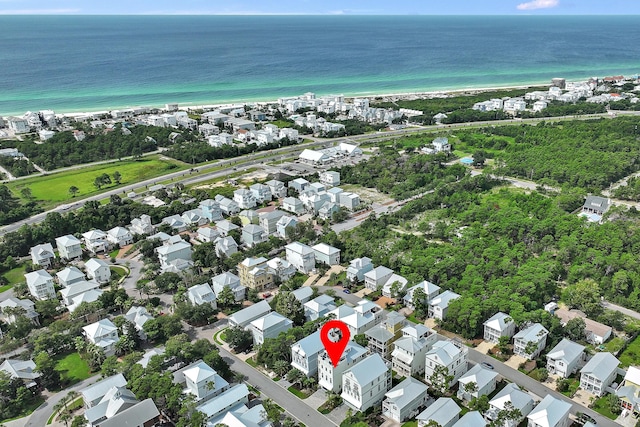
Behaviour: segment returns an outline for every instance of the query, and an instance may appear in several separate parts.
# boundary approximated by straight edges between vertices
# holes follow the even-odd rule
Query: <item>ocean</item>
[[[29,110],[53,109],[57,112],[106,110],[131,106],[156,106],[171,102],[191,105],[276,99],[283,96],[294,96],[310,91],[319,94],[367,95],[547,83],[554,77],[577,79],[615,74],[636,75],[640,70],[640,16],[0,16],[0,115],[21,114]]]

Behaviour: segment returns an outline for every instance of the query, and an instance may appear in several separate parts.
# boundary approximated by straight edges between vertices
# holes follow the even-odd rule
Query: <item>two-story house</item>
[[[118,328],[108,319],[103,319],[99,321],[83,327],[83,334],[88,341],[98,346],[104,351],[105,355],[110,356],[115,354],[115,346],[119,339],[118,334]]]
[[[55,239],[59,255],[62,259],[70,260],[82,257],[82,252],[81,241],[72,235],[65,235]]]
[[[101,284],[109,282],[111,275],[111,271],[108,264],[104,260],[97,258],[92,258],[85,263],[85,267],[87,271],[87,276],[92,279]]]
[[[279,199],[287,196],[287,190],[283,182],[278,180],[270,180],[264,183],[269,187],[272,197]]]
[[[229,272],[225,272],[215,276],[211,279],[214,293],[215,293],[217,299],[225,287],[227,287],[231,290],[234,296],[236,302],[244,301],[246,292],[246,287],[242,286],[240,282],[240,278],[236,275]]]
[[[289,262],[297,268],[297,270],[304,274],[308,274],[315,269],[315,253],[312,248],[299,242],[294,242],[285,246],[286,258]]]
[[[161,246],[155,249],[159,259],[161,268],[163,272],[176,270],[181,271],[191,266],[191,261],[192,249],[189,243],[181,239],[180,241],[172,244]]]
[[[78,268],[74,266],[70,266],[56,273],[58,283],[64,287],[67,287],[74,283],[80,282],[86,279],[84,274]]]
[[[246,328],[252,321],[262,317],[271,312],[271,308],[269,304],[266,300],[261,300],[261,301],[238,311],[232,315],[228,317],[228,322],[231,327],[237,327]]]
[[[252,332],[255,346],[263,344],[265,339],[270,338],[275,338],[282,332],[286,331],[292,327],[293,323],[292,321],[276,312],[271,312],[251,322],[249,330]]]
[[[237,205],[241,209],[251,209],[257,206],[257,202],[253,194],[250,190],[246,189],[239,189],[234,191],[233,200]]]
[[[390,269],[384,266],[379,266],[363,274],[366,288],[375,291],[382,288],[382,287],[393,274],[393,270]]]
[[[30,253],[33,264],[45,268],[49,268],[52,264],[53,260],[55,260],[55,254],[52,245],[49,243],[44,243],[46,244],[36,245],[30,249]]]
[[[289,239],[295,231],[298,221],[295,217],[287,215],[283,215],[276,224],[276,235],[281,238],[285,239]]]
[[[204,226],[199,228],[198,227],[196,239],[203,242],[214,242],[220,237],[220,233],[216,229]]]
[[[30,293],[33,297],[39,300],[45,300],[55,298],[55,291],[53,277],[45,270],[41,269],[24,274],[25,280]]]
[[[550,395],[546,395],[542,401],[527,415],[527,427],[568,427],[571,423],[569,417],[571,408],[571,404],[555,398]]]
[[[133,243],[133,237],[130,231],[126,228],[117,226],[107,231],[107,240],[112,246],[121,248],[125,246],[129,245]]]
[[[394,345],[394,349],[391,355],[393,369],[398,375],[408,377],[414,375],[422,375],[425,369],[426,354],[437,340],[437,334],[432,330],[421,324],[405,326],[402,330],[402,337],[395,341]]]
[[[546,368],[550,374],[556,374],[563,378],[567,378],[576,372],[583,361],[585,356],[585,347],[567,339],[563,338],[547,355],[547,363]]]
[[[209,304],[215,309],[217,308],[216,297],[213,291],[208,283],[204,283],[197,285],[191,286],[187,291],[187,296],[192,305],[196,306],[205,304]]]
[[[340,249],[334,247],[324,243],[320,243],[311,247],[314,252],[315,260],[318,262],[331,266],[340,264]]]
[[[396,298],[399,293],[403,292],[407,285],[408,281],[406,278],[395,273],[393,273],[387,280],[382,287],[382,296],[389,298]]]
[[[305,208],[303,202],[299,199],[295,197],[285,197],[282,201],[282,209],[288,212],[290,212],[296,215],[300,215],[305,212]]]
[[[107,239],[107,234],[101,230],[97,229],[88,231],[82,234],[86,249],[94,254],[108,251],[109,247],[109,243]]]
[[[338,393],[342,390],[342,374],[351,367],[363,360],[368,355],[367,350],[353,341],[349,341],[339,361],[338,365],[334,367],[332,362],[326,351],[322,350],[318,357],[318,384],[326,390]]]
[[[216,255],[219,257],[223,256],[228,257],[238,252],[238,246],[236,241],[230,235],[226,237],[218,238],[215,242],[215,247]]]
[[[546,345],[546,339],[549,332],[545,327],[538,323],[535,323],[518,332],[514,337],[514,348],[513,350],[514,354],[519,355],[530,360],[531,360],[538,356],[545,347]]]
[[[446,375],[452,376],[450,384],[454,384],[467,370],[467,357],[468,351],[466,347],[456,345],[450,341],[436,341],[427,352],[425,356],[425,380],[430,386],[434,377],[434,372],[436,372],[441,368],[445,368]]]
[[[316,320],[320,318],[325,317],[331,311],[336,309],[335,300],[334,298],[326,294],[322,294],[317,297],[303,304],[303,308],[306,320]]]
[[[267,233],[261,226],[253,224],[247,224],[242,229],[241,242],[248,246],[248,247],[252,247],[260,243],[267,241],[268,237]]]
[[[580,388],[597,396],[602,396],[608,387],[613,383],[616,378],[620,361],[612,354],[606,352],[602,352],[594,355],[581,370],[580,384]]]
[[[216,195],[215,200],[218,203],[222,213],[228,216],[234,215],[240,212],[241,208],[236,201],[228,198],[221,195]]]
[[[131,222],[129,229],[132,234],[141,235],[146,235],[144,234],[150,235],[155,232],[155,227],[152,223],[150,215],[144,214],[138,218],[134,218]]]
[[[18,316],[18,311],[23,311],[24,316],[31,320],[34,324],[39,325],[39,315],[35,309],[35,305],[34,302],[28,299],[19,299],[12,296],[0,302],[0,319],[4,320],[7,323],[11,324],[15,322]]]
[[[131,306],[131,307],[123,317],[133,324],[137,332],[140,339],[144,340],[148,339],[144,330],[144,324],[148,321],[155,318],[147,311],[145,307],[139,306]]]
[[[223,219],[222,212],[220,205],[217,201],[211,199],[207,199],[200,202],[199,206],[202,211],[202,215],[210,222],[219,221]]]
[[[441,288],[429,281],[424,280],[416,285],[409,288],[403,298],[403,302],[406,307],[413,310],[415,309],[414,302],[414,292],[419,289],[421,289],[425,295],[423,303],[427,306],[430,301],[439,295]]]
[[[346,273],[347,279],[352,282],[360,282],[364,281],[365,274],[373,269],[372,259],[365,257],[361,258],[356,258],[351,261]]]
[[[272,194],[271,190],[269,186],[264,184],[257,183],[250,186],[249,189],[253,195],[254,198],[258,204],[260,204],[266,201],[272,201]]]
[[[391,375],[390,364],[384,361],[381,356],[376,353],[367,357],[343,373],[342,378],[342,391],[341,396],[346,405],[354,410],[364,412],[369,408],[380,403],[383,399],[386,393],[391,387]]]
[[[630,366],[626,373],[623,381],[618,388],[615,393],[619,400],[622,410],[626,411],[636,417],[640,414],[640,368],[632,366]]]
[[[315,375],[318,371],[318,360],[319,354],[325,349],[320,338],[320,330],[298,341],[291,346],[291,355],[292,359],[291,364],[292,367],[301,371],[307,376]]]
[[[382,412],[384,416],[397,422],[402,423],[417,416],[420,411],[426,406],[430,399],[427,390],[427,386],[421,382],[411,377],[407,377],[406,379],[386,393],[382,405]]]
[[[485,341],[497,344],[500,338],[504,336],[510,338],[515,334],[516,325],[512,317],[499,311],[483,323],[484,327],[484,339]]]
[[[383,314],[381,308],[373,302],[361,299],[355,307],[351,307],[343,304],[332,311],[327,315],[334,315],[336,320],[340,320],[346,324],[349,329],[352,338],[356,335],[364,333],[368,330],[381,322]]]
[[[428,310],[428,316],[440,320],[445,320],[450,302],[460,297],[460,295],[450,290],[446,290],[429,301]]]
[[[280,219],[285,216],[285,212],[278,210],[274,210],[272,211],[259,213],[259,225],[265,230],[268,235],[273,235],[277,233],[277,225]]]
[[[340,184],[340,173],[336,171],[326,171],[321,173],[320,173],[319,177],[320,183],[321,183],[327,186],[332,187],[339,186]]]
[[[481,364],[476,364],[468,371],[462,375],[458,381],[458,388],[457,397],[462,400],[468,402],[475,398],[482,396],[491,394],[495,389],[498,374],[495,371],[484,368]]]
[[[442,427],[452,427],[458,420],[462,409],[457,405],[453,399],[449,398],[441,397],[429,406],[417,416],[418,427],[425,427],[433,424],[433,422]]]
[[[173,382],[184,386],[185,393],[189,394],[194,396],[196,402],[200,403],[214,398],[230,388],[229,383],[223,378],[211,367],[201,360],[199,360],[173,373]]]
[[[489,402],[489,410],[485,412],[485,416],[488,420],[493,421],[499,418],[501,412],[512,408],[519,410],[521,415],[519,419],[515,420],[505,420],[504,427],[517,427],[522,421],[532,410],[534,406],[534,400],[529,394],[521,390],[517,384],[513,383],[509,383],[492,398]]]

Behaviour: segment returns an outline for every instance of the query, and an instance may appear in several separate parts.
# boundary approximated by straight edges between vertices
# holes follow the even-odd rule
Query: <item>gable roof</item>
[[[79,391],[83,397],[85,402],[91,402],[97,399],[101,399],[108,391],[112,387],[116,386],[118,387],[122,387],[126,386],[127,382],[123,375],[120,373],[113,376],[107,378],[85,388]]]
[[[418,415],[416,419],[425,421],[425,424],[432,420],[436,421],[438,424],[445,425],[447,424],[459,414],[461,410],[459,406],[450,398],[441,397]]]
[[[141,402],[100,423],[100,427],[136,427],[142,425],[148,421],[154,419],[160,415],[159,411],[151,398],[148,398]]]
[[[488,327],[492,329],[500,331],[504,331],[508,327],[514,323],[514,321],[512,317],[502,312],[498,312],[490,318],[484,322],[484,326]]]
[[[427,393],[428,387],[422,382],[417,380],[412,377],[409,377],[394,387],[385,394],[387,400],[394,403],[399,408],[403,408],[411,403],[415,400],[420,398]]]
[[[109,319],[104,319],[89,325],[82,327],[88,337],[100,337],[110,333],[118,329]]]
[[[313,290],[310,286],[306,286],[297,289],[293,291],[291,291],[291,294],[299,301],[310,298],[313,294]]]
[[[85,267],[89,270],[95,271],[96,270],[102,267],[110,268],[109,267],[109,266],[104,260],[97,258],[92,258],[85,263]]]
[[[500,410],[505,409],[505,405],[508,401],[516,408],[521,410],[529,404],[533,402],[533,398],[527,393],[521,390],[517,384],[513,383],[509,383],[501,390],[494,397],[489,403]]]
[[[479,411],[470,411],[461,417],[452,427],[482,427],[487,425],[485,420]]]
[[[287,324],[291,325],[293,322],[289,319],[276,312],[270,312],[264,316],[254,320],[249,324],[253,327],[261,331],[264,331],[274,326],[281,324]]]
[[[6,359],[0,366],[0,371],[5,371],[11,378],[26,379],[35,379],[41,376],[40,372],[35,372],[36,364],[31,360],[26,360],[26,361],[11,359]]]
[[[343,375],[346,375],[350,373],[358,384],[363,385],[369,383],[389,370],[386,364],[380,355],[376,353],[374,353],[359,362],[346,371]]]
[[[542,401],[535,407],[527,417],[529,419],[542,427],[553,427],[557,425],[560,420],[561,420],[569,414],[572,405],[561,400],[554,398],[550,395],[546,395]]]
[[[549,333],[547,329],[539,323],[535,323],[520,331],[514,336],[514,340],[522,340],[528,342],[538,342],[545,338]]]
[[[581,374],[586,374],[602,380],[608,378],[611,373],[616,371],[620,361],[612,354],[608,352],[604,352],[600,353],[596,353],[581,370]]]
[[[270,312],[271,308],[266,300],[262,300],[257,303],[238,311],[229,317],[229,321],[232,321],[237,324],[242,325],[246,324],[252,320],[264,315]]]
[[[581,357],[585,349],[585,347],[570,340],[564,338],[547,354],[547,358],[554,360],[563,360],[571,362],[576,359]]]
[[[321,341],[320,335],[320,331],[318,330],[310,335],[298,341],[291,346],[292,351],[303,354],[306,356],[314,355],[319,353],[325,348]]]
[[[472,382],[476,384],[479,390],[481,389],[495,379],[499,375],[494,371],[490,370],[483,367],[479,364],[477,364],[467,372],[468,373],[463,374],[459,380],[461,384],[471,383]]]
[[[35,286],[46,283],[51,280],[52,280],[52,276],[45,270],[42,269],[24,274],[25,279],[27,283]]]
[[[445,365],[450,365],[455,358],[457,358],[461,352],[461,350],[449,341],[438,341],[433,344],[432,348],[426,353],[426,357],[437,358]]]

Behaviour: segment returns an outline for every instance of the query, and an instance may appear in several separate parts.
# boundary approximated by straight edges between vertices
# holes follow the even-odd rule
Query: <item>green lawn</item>
[[[622,338],[618,337],[614,337],[606,343],[604,345],[607,352],[615,353],[623,347],[625,341]]]
[[[120,278],[128,276],[128,271],[124,267],[111,265],[109,267],[111,271],[111,279],[115,279],[114,278],[119,280]]]
[[[402,427],[417,427],[418,424],[416,420],[412,420],[414,421],[408,421],[403,424],[402,423]]]
[[[112,258],[116,258],[120,250],[120,248],[115,248],[109,253],[109,257]]]
[[[299,390],[295,387],[294,386],[290,386],[289,388],[288,386],[288,390],[299,398],[301,399],[305,399],[309,397],[309,394],[307,394]]]
[[[8,280],[10,286],[22,282],[26,281],[25,280],[24,276],[26,268],[26,264],[10,270],[2,275]]]
[[[607,399],[608,399],[609,395],[605,395],[595,401],[592,407],[593,410],[610,419],[615,420],[618,415],[612,413],[609,406]]]
[[[637,366],[640,362],[640,335],[631,341],[622,353],[618,357],[621,363],[622,367]]]
[[[68,191],[70,186],[76,186],[79,190],[75,198],[82,198],[100,193],[118,187],[115,183],[99,190],[94,187],[93,183],[96,177],[105,173],[112,176],[115,171],[119,171],[122,177],[120,185],[131,184],[172,172],[188,169],[191,165],[175,160],[160,160],[158,156],[150,156],[138,161],[128,160],[101,165],[91,166],[84,168],[56,173],[52,172],[44,176],[39,176],[11,182],[6,184],[13,192],[16,197],[23,198],[19,191],[23,188],[29,187],[35,199],[42,202],[44,208],[73,200]]]
[[[88,365],[85,361],[81,359],[79,354],[76,351],[75,353],[71,353],[64,356],[60,356],[56,357],[56,370],[60,373],[63,380],[67,380],[72,384],[81,381],[90,377],[91,373]]]

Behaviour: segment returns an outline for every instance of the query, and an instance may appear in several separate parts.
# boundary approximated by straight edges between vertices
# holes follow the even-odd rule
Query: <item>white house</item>
[[[241,209],[251,209],[257,206],[257,202],[253,194],[250,190],[246,189],[239,189],[234,191],[233,199],[237,205]]]
[[[349,341],[339,361],[338,365],[334,367],[332,362],[326,351],[322,350],[318,357],[318,384],[326,390],[337,393],[342,390],[342,374],[351,367],[363,360],[367,355],[367,350],[353,341]]]
[[[488,424],[479,411],[469,411],[460,418],[452,427],[484,427]]]
[[[484,327],[484,340],[493,343],[498,343],[499,339],[504,336],[511,338],[515,333],[516,325],[512,317],[502,312],[498,312],[486,321],[483,323]]]
[[[433,421],[442,427],[451,427],[458,421],[461,410],[459,406],[450,398],[441,397],[423,411],[417,415],[418,427],[424,427]]]
[[[481,396],[491,394],[495,389],[498,374],[495,371],[484,368],[481,364],[477,364],[459,378],[458,383],[459,384],[458,388],[457,397],[462,400],[466,401],[470,401],[474,398],[478,398]]]
[[[427,384],[431,384],[431,378],[438,367],[446,368],[448,375],[452,376],[450,384],[454,384],[467,370],[467,357],[468,351],[466,347],[459,347],[455,345],[450,341],[438,341],[433,344],[431,349],[427,351],[425,358],[425,379]]]
[[[353,212],[361,203],[359,195],[351,192],[344,191],[339,194],[339,205]]]
[[[69,260],[82,257],[82,249],[80,240],[79,240],[72,235],[67,235],[56,238],[56,244],[60,257]]]
[[[126,387],[127,381],[121,373],[119,373],[99,381],[81,390],[80,391],[84,404],[87,409],[91,408],[99,404],[103,397],[114,387]]]
[[[528,359],[531,360],[539,355],[546,345],[546,338],[548,334],[548,330],[538,323],[535,323],[520,331],[514,336],[514,354],[519,355]]]
[[[65,287],[67,287],[74,283],[86,280],[85,275],[78,268],[74,266],[70,266],[56,273],[56,276],[59,284]]]
[[[303,304],[304,313],[307,320],[316,320],[319,318],[325,317],[329,312],[336,309],[336,305],[334,303],[334,298],[328,295],[322,294],[312,300],[307,302]]]
[[[285,246],[286,256],[287,260],[301,272],[305,274],[308,274],[315,269],[315,251],[307,245],[298,242],[294,242]]]
[[[436,319],[443,320],[445,319],[447,314],[449,305],[451,301],[456,299],[460,297],[460,295],[450,290],[446,290],[429,301],[428,316]]]
[[[155,230],[155,226],[152,223],[150,215],[143,214],[138,218],[134,218],[131,222],[131,224],[129,228],[132,234],[142,235],[147,234],[153,234]]]
[[[286,197],[287,191],[285,186],[283,182],[278,180],[273,179],[275,180],[270,180],[264,183],[269,187],[272,197],[279,199],[280,198]]]
[[[352,260],[347,270],[346,275],[347,279],[352,282],[361,282],[365,279],[365,274],[373,269],[372,259],[365,257],[357,258]]]
[[[249,390],[245,384],[236,384],[214,398],[206,400],[195,408],[198,411],[203,413],[207,421],[214,419],[217,417],[224,416],[227,411],[234,410],[248,403]]]
[[[111,271],[108,264],[104,260],[97,258],[92,258],[85,263],[85,267],[87,271],[87,274],[90,279],[93,279],[99,283],[102,284],[109,282],[111,275]]]
[[[220,207],[222,213],[229,216],[237,214],[241,209],[237,202],[221,195],[216,195],[215,199],[218,203]]]
[[[320,338],[320,332],[319,330],[291,345],[291,355],[292,359],[291,364],[292,367],[301,371],[308,377],[314,375],[318,372],[318,360],[319,354],[325,349]]]
[[[445,152],[450,152],[451,150],[451,146],[449,142],[447,137],[437,137],[432,141],[431,145],[433,146],[436,153]]]
[[[299,221],[293,216],[283,215],[278,221],[276,225],[276,232],[277,236],[286,239],[290,238],[293,231],[295,231],[295,228]]]
[[[217,298],[224,288],[227,287],[231,290],[237,303],[245,299],[246,288],[240,284],[240,278],[236,275],[232,273],[228,272],[224,272],[212,278],[213,290]]]
[[[83,334],[87,340],[101,348],[107,356],[114,355],[115,353],[115,346],[119,339],[118,334],[118,328],[108,319],[102,319],[102,320],[83,327]]]
[[[272,423],[266,418],[266,410],[262,404],[258,404],[249,408],[244,404],[240,404],[228,411],[224,415],[210,420],[208,425],[216,426],[217,425],[241,427],[272,427]]]
[[[257,303],[238,311],[232,315],[228,317],[228,322],[231,327],[240,327],[244,328],[249,325],[252,321],[263,317],[270,312],[271,312],[271,308],[266,300],[262,300]]]
[[[133,324],[141,340],[146,340],[147,336],[144,330],[144,324],[148,321],[153,319],[154,317],[147,311],[145,307],[139,306],[132,306],[123,317]]]
[[[382,287],[382,295],[389,298],[396,298],[399,292],[402,292],[405,288],[408,282],[407,279],[397,274],[393,273],[387,280]]]
[[[115,227],[107,231],[107,240],[114,246],[122,248],[133,243],[133,239],[132,235],[130,231],[123,227]]]
[[[571,408],[571,404],[555,398],[548,394],[544,398],[527,416],[528,422],[527,427],[568,427],[571,423],[569,417]]]
[[[73,283],[66,287],[60,290],[60,295],[61,293],[63,303],[68,306],[73,305],[73,299],[78,296],[92,290],[98,290],[99,284],[95,281],[90,281],[82,280]]]
[[[28,388],[38,385],[34,381],[42,375],[36,371],[36,365],[31,359],[27,360],[5,359],[0,366],[0,372],[4,372],[12,379],[18,379],[23,381]]]
[[[281,208],[286,211],[299,215],[303,214],[305,211],[304,205],[300,199],[293,197],[285,197],[282,202]]]
[[[340,249],[331,246],[324,243],[320,243],[312,247],[316,261],[330,266],[340,264]]]
[[[45,270],[41,269],[36,271],[31,272],[24,275],[30,294],[35,298],[39,300],[45,300],[55,298],[55,291],[53,277]]]
[[[173,244],[161,246],[155,249],[159,260],[162,271],[171,271],[176,268],[179,271],[190,266],[192,250],[190,244],[181,239],[179,242]]]
[[[339,186],[340,184],[340,173],[336,171],[326,171],[321,173],[320,173],[319,177],[320,183],[324,184],[324,185],[332,187]]]
[[[594,355],[581,370],[580,384],[580,388],[597,396],[601,396],[606,392],[606,388],[612,384],[616,378],[620,361],[612,354],[607,352],[602,352]]]
[[[421,324],[407,326],[402,329],[402,337],[398,339],[394,342],[394,348],[391,354],[393,370],[401,376],[409,377],[416,374],[421,375],[425,372],[425,368],[426,354],[437,340],[437,335],[435,332]]]
[[[107,234],[101,230],[97,229],[88,231],[82,234],[86,249],[94,254],[107,251],[109,247],[109,243],[107,239]]]
[[[355,410],[364,412],[369,408],[380,403],[383,399],[386,393],[391,387],[391,370],[388,362],[385,362],[379,354],[372,354],[355,365],[343,373],[342,378],[342,390],[341,397],[347,406]]]
[[[361,300],[354,308],[343,304],[327,314],[333,314],[336,320],[340,320],[348,326],[352,340],[355,335],[364,333],[366,331],[382,321],[382,311],[380,307],[371,301]]]
[[[230,388],[228,382],[223,378],[211,367],[201,360],[199,360],[173,373],[174,383],[184,384],[186,393],[193,395],[197,403],[214,398]]]
[[[52,262],[55,258],[55,254],[52,245],[49,243],[39,245],[35,246],[30,249],[30,253],[33,264],[46,268],[51,266]]]
[[[261,227],[257,225],[253,224],[247,224],[242,229],[241,242],[250,247],[254,246],[257,244],[264,242],[268,240],[268,236],[265,230]]]
[[[220,238],[215,241],[215,248],[217,256],[223,256],[228,257],[238,252],[238,246],[235,240],[230,236]]]
[[[257,203],[260,204],[266,201],[272,201],[272,194],[271,190],[269,186],[264,184],[256,183],[257,184],[252,184],[249,188],[252,194]]]
[[[262,317],[254,320],[250,324],[250,331],[252,332],[254,340],[254,345],[259,345],[263,344],[265,339],[270,338],[275,338],[282,332],[286,331],[291,328],[293,323],[292,321],[276,312],[271,312]]]
[[[259,223],[261,227],[265,230],[267,234],[271,235],[276,234],[277,230],[277,225],[280,219],[285,216],[284,212],[276,209],[272,211],[259,213]]]
[[[430,301],[439,295],[441,288],[438,286],[426,280],[419,283],[418,284],[407,289],[407,292],[403,299],[403,301],[406,307],[411,309],[415,309],[414,302],[414,292],[418,289],[422,289],[425,295],[424,302],[427,306]]]
[[[521,390],[517,384],[513,383],[509,383],[489,401],[490,408],[485,414],[486,418],[491,421],[496,420],[499,416],[501,411],[508,410],[509,406],[520,411],[521,415],[520,419],[513,421],[505,421],[504,427],[516,427],[532,410],[534,406],[534,400],[529,394]]]
[[[584,354],[585,347],[567,339],[563,338],[547,355],[547,363],[546,368],[550,374],[556,374],[563,378],[567,378],[578,370],[578,368],[584,359],[585,353]]]
[[[34,302],[28,299],[19,299],[12,296],[0,302],[0,318],[10,324],[15,322],[17,317],[14,313],[7,313],[8,309],[20,309],[24,310],[24,315],[34,323],[37,325],[39,324],[38,317],[39,315],[36,311]]]
[[[421,382],[411,377],[408,377],[385,394],[385,398],[382,404],[382,411],[383,415],[399,423],[401,423],[417,416],[421,409],[426,406],[430,399],[427,390],[427,386]]]
[[[208,283],[203,283],[205,284],[195,285],[190,287],[187,292],[187,296],[192,305],[197,306],[197,305],[210,304],[215,310],[217,307],[216,300],[216,296],[211,288]]]
[[[219,238],[220,234],[218,231],[212,228],[208,227],[200,227],[197,231],[197,239],[202,242],[215,242],[217,238]]]
[[[367,289],[370,289],[374,291],[377,290],[383,286],[391,276],[393,274],[393,270],[383,266],[379,266],[369,271],[364,274],[365,285]]]

